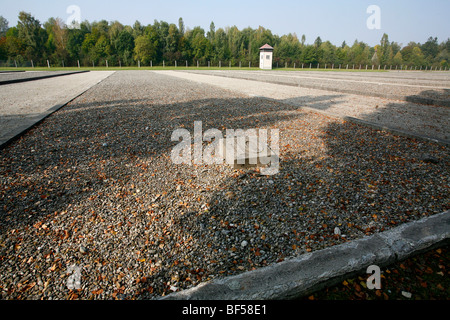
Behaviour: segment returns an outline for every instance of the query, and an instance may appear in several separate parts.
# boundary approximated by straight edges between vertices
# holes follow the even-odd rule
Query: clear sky
[[[315,0],[221,0],[170,0],[166,1],[156,0],[123,0],[119,1],[79,0],[0,0],[0,15],[8,19],[10,27],[17,25],[17,16],[20,11],[25,11],[30,13],[43,23],[50,17],[58,17],[66,21],[70,15],[66,12],[69,5],[75,5],[80,8],[81,20],[96,21],[104,19],[108,21],[116,20],[127,25],[133,25],[137,19],[142,25],[152,24],[155,19],[177,24],[179,17],[183,18],[185,26],[192,29],[196,26],[201,26],[207,31],[212,20],[217,28],[236,25],[240,30],[247,27],[257,28],[263,26],[279,36],[290,33],[296,33],[299,38],[305,33],[307,43],[313,43],[318,35],[324,41],[329,40],[336,45],[340,45],[344,40],[350,45],[357,39],[373,46],[379,43],[383,33],[387,33],[390,41],[395,41],[404,45],[411,41],[423,43],[431,36],[438,37],[439,43],[450,37],[450,0]],[[366,11],[370,5],[377,5],[380,9],[380,29],[368,29],[366,22],[372,14]]]

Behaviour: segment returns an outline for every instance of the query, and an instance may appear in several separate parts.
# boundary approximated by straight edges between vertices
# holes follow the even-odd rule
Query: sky
[[[7,19],[10,27],[15,26],[20,11],[29,12],[42,23],[53,17],[67,21],[71,14],[66,12],[69,6],[74,5],[78,7],[82,21],[87,20],[91,22],[101,20],[118,21],[126,25],[133,25],[136,19],[144,25],[153,24],[155,19],[177,24],[181,16],[187,29],[199,26],[208,31],[212,20],[217,28],[236,26],[241,30],[247,27],[257,28],[261,25],[280,36],[294,32],[300,39],[303,33],[310,45],[319,35],[324,42],[328,40],[335,45],[340,45],[344,41],[351,46],[356,39],[373,46],[379,43],[383,33],[388,34],[390,41],[395,41],[405,46],[411,41],[425,43],[430,36],[438,37],[439,43],[450,38],[450,0],[319,0],[226,0],[222,1],[214,0],[146,0],[107,1],[89,0],[0,0],[0,15]],[[379,11],[367,11],[370,5],[378,6]]]

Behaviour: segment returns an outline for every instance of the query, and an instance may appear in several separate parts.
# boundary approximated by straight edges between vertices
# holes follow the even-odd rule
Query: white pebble
[[[413,295],[409,292],[403,291],[401,293],[404,297],[409,298],[413,297],[411,296]]]

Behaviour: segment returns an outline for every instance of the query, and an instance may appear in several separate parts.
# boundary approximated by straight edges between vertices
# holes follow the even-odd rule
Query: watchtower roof
[[[260,46],[260,50],[274,50],[274,48],[268,44],[267,43],[261,47]]]

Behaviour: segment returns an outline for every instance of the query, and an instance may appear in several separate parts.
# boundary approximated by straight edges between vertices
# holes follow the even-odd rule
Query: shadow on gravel
[[[426,142],[397,136],[318,114],[301,111],[298,107],[257,98],[237,99],[206,99],[170,104],[149,103],[144,99],[100,101],[84,104],[78,99],[56,113],[1,152],[0,173],[0,234],[4,235],[14,229],[33,229],[50,243],[80,242],[80,230],[99,228],[98,238],[86,239],[100,261],[112,262],[102,251],[99,243],[112,248],[131,245],[130,257],[117,257],[124,268],[139,268],[143,270],[135,291],[143,296],[168,294],[172,285],[182,289],[214,277],[242,272],[280,261],[286,258],[380,231],[395,225],[448,209],[449,148]],[[170,151],[176,143],[169,140],[174,129],[183,127],[193,133],[194,121],[203,121],[203,131],[211,128],[224,129],[275,128],[280,130],[280,172],[273,176],[262,176],[254,169],[234,170],[218,165],[173,165],[170,160]],[[64,212],[69,212],[64,230],[58,229],[44,236],[50,222]],[[309,103],[322,103],[331,96],[308,98]],[[431,155],[438,163],[423,162],[422,155]],[[146,265],[134,265],[143,258]],[[84,225],[77,225],[78,218]]]
[[[447,210],[450,206],[447,195],[449,182],[448,170],[450,163],[448,148],[427,142],[394,135],[353,123],[320,119],[322,126],[313,127],[306,124],[308,115],[300,119],[289,119],[277,125],[282,135],[280,172],[273,176],[263,176],[251,169],[237,171],[234,176],[220,183],[225,187],[212,195],[209,215],[196,218],[199,224],[213,226],[214,231],[209,233],[212,242],[229,244],[224,248],[229,254],[225,259],[227,275],[241,272],[239,267],[244,266],[246,270],[267,265],[284,259],[386,230],[397,225]],[[239,230],[239,239],[229,239],[229,229]],[[240,244],[246,240],[245,248]]]
[[[440,90],[426,90],[417,95],[413,95],[406,97],[406,101],[416,103],[420,103],[432,105],[437,105],[446,107],[450,107],[450,89],[442,89]]]
[[[361,119],[393,129],[397,129],[403,131],[435,139],[445,140],[450,143],[450,98],[449,94],[450,90],[426,90],[414,96],[409,96],[405,99],[409,102],[394,102],[388,103],[386,107],[376,107],[374,112],[362,115]],[[418,101],[424,99],[428,101]]]
[[[343,93],[339,95],[325,95],[316,97],[306,96],[292,98],[284,99],[282,103],[290,104],[299,105],[299,103],[315,109],[322,110],[326,110],[332,106],[338,103],[338,99],[342,99],[346,97]]]
[[[193,134],[194,121],[202,121],[204,131],[211,127],[221,130],[228,128],[243,129],[271,126],[280,121],[301,118],[304,114],[295,112],[298,108],[253,98],[247,99],[209,99],[172,104],[148,104],[145,99],[98,101],[87,103],[72,102],[3,150],[1,156],[2,187],[0,200],[2,233],[10,229],[32,225],[41,218],[67,209],[67,206],[86,201],[91,195],[108,188],[108,182],[117,181],[125,185],[134,179],[135,170],[134,165],[138,165],[139,161],[150,160],[165,157],[165,161],[170,162],[170,151],[177,143],[170,141],[171,133],[178,128],[186,128]]]

